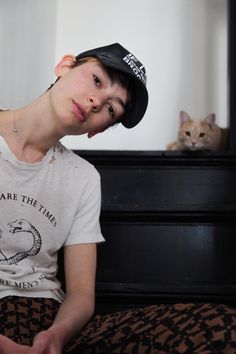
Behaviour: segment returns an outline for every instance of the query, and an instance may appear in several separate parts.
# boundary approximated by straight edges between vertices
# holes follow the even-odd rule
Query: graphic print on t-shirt
[[[6,257],[0,247],[0,264],[6,264],[10,265],[12,264],[16,264],[22,260],[30,256],[34,256],[39,253],[40,249],[41,249],[42,241],[40,234],[36,228],[28,221],[22,218],[21,218],[7,224],[9,233],[10,233],[19,237],[21,236],[21,233],[30,233],[32,236],[32,247],[29,249],[24,251],[18,252],[14,255],[10,257]],[[2,231],[0,228],[0,240],[2,236]],[[5,258],[1,258],[1,254],[3,257]]]

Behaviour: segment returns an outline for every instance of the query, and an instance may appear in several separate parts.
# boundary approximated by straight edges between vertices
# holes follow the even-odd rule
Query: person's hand
[[[56,335],[53,331],[49,330],[45,330],[37,334],[34,339],[32,347],[31,347],[27,353],[28,354],[61,354],[62,352],[62,345],[59,336]]]
[[[34,339],[32,347],[25,345],[19,344],[15,342],[7,337],[0,334],[0,354],[14,354],[12,353],[21,354],[62,354],[62,345],[60,339],[52,331],[48,330],[47,331],[43,331],[36,335]]]
[[[13,341],[7,337],[3,335],[0,335],[0,354],[11,354],[15,353],[20,354],[29,354],[30,347],[26,345],[22,345],[17,343]]]

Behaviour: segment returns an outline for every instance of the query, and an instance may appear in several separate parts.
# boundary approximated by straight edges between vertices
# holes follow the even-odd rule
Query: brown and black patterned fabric
[[[4,298],[0,299],[0,333],[10,338],[18,343],[29,345],[32,343],[32,338],[41,330],[47,329],[53,321],[57,312],[59,306],[58,302],[52,299],[19,297],[15,296],[9,296]]]
[[[155,305],[104,315],[95,315],[88,323],[81,332],[79,336],[68,344],[65,349],[64,354],[136,354],[176,354],[180,353],[191,354],[197,353],[204,354],[236,354],[236,308],[220,304],[200,303],[191,303],[183,304],[165,304]],[[51,324],[59,306],[57,302],[51,299],[35,299],[8,297],[0,300],[0,332],[19,343],[30,344],[33,338],[38,331],[45,329]]]
[[[83,330],[78,340],[79,344],[77,353],[90,354],[100,353],[127,354],[174,354],[183,353],[187,354],[200,353],[202,354],[223,353],[231,354],[236,353],[236,309],[228,306],[215,304],[190,304],[154,305],[138,309],[121,312],[103,316],[96,316]]]

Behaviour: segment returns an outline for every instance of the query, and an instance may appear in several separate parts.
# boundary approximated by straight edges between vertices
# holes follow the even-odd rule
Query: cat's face
[[[212,144],[214,138],[211,125],[209,125],[206,121],[202,120],[188,120],[181,125],[179,132],[179,141],[189,150],[198,150],[211,149]]]

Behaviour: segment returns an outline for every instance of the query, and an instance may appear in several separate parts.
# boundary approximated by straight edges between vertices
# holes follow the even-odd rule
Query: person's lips
[[[73,100],[72,101],[72,111],[73,113],[80,122],[85,122],[87,119],[87,113],[80,104],[79,104]]]

